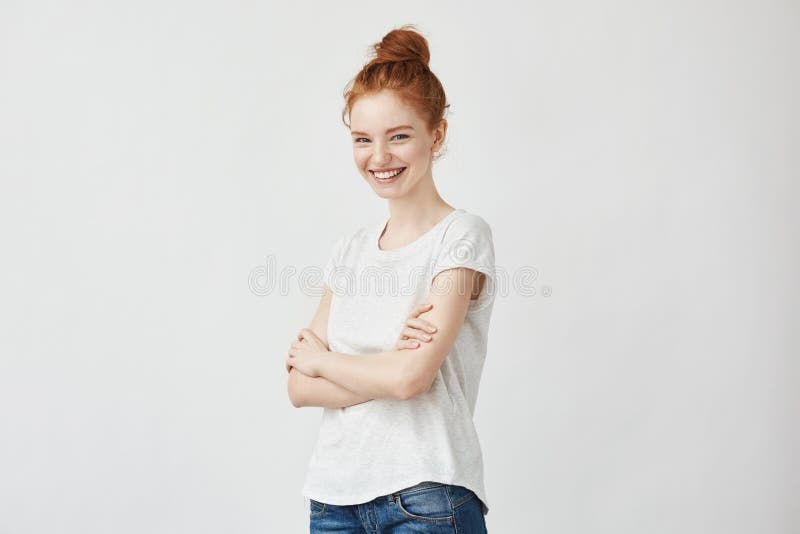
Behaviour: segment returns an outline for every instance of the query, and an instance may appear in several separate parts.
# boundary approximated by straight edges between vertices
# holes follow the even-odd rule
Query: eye
[[[369,139],[364,137],[354,138],[354,143],[358,144],[362,144],[365,142],[369,142]],[[406,134],[395,134],[391,139],[398,138],[401,138],[397,140],[402,140],[406,138],[409,138],[410,136]],[[363,142],[361,141],[364,140]]]

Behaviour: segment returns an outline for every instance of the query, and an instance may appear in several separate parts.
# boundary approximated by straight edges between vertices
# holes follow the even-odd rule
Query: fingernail
[[[430,340],[431,338],[431,336],[429,335],[423,335],[424,339],[426,340]]]
[[[415,346],[419,346],[419,342],[418,341],[414,341],[413,344]]]
[[[428,331],[432,333],[436,331],[436,327],[430,327],[429,326]]]

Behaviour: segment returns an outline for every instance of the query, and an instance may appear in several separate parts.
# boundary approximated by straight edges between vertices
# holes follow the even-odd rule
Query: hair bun
[[[421,63],[428,69],[430,60],[430,54],[427,39],[416,31],[414,25],[409,24],[390,31],[382,38],[381,42],[373,45],[375,56],[371,63],[409,62],[416,61]]]

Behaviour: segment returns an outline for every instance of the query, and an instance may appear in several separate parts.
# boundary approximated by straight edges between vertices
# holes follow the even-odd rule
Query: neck
[[[418,183],[414,190],[400,198],[392,198],[388,200],[388,204],[392,230],[401,230],[405,229],[412,230],[428,228],[440,220],[445,214],[453,209],[439,194],[430,175]]]

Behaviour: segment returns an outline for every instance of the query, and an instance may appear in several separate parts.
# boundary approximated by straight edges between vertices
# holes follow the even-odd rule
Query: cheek
[[[407,163],[418,164],[426,157],[426,153],[424,147],[413,145],[404,145],[397,153],[398,157]]]
[[[367,159],[364,154],[359,151],[354,151],[354,161],[356,165],[359,169],[364,169],[362,168],[366,165]]]

